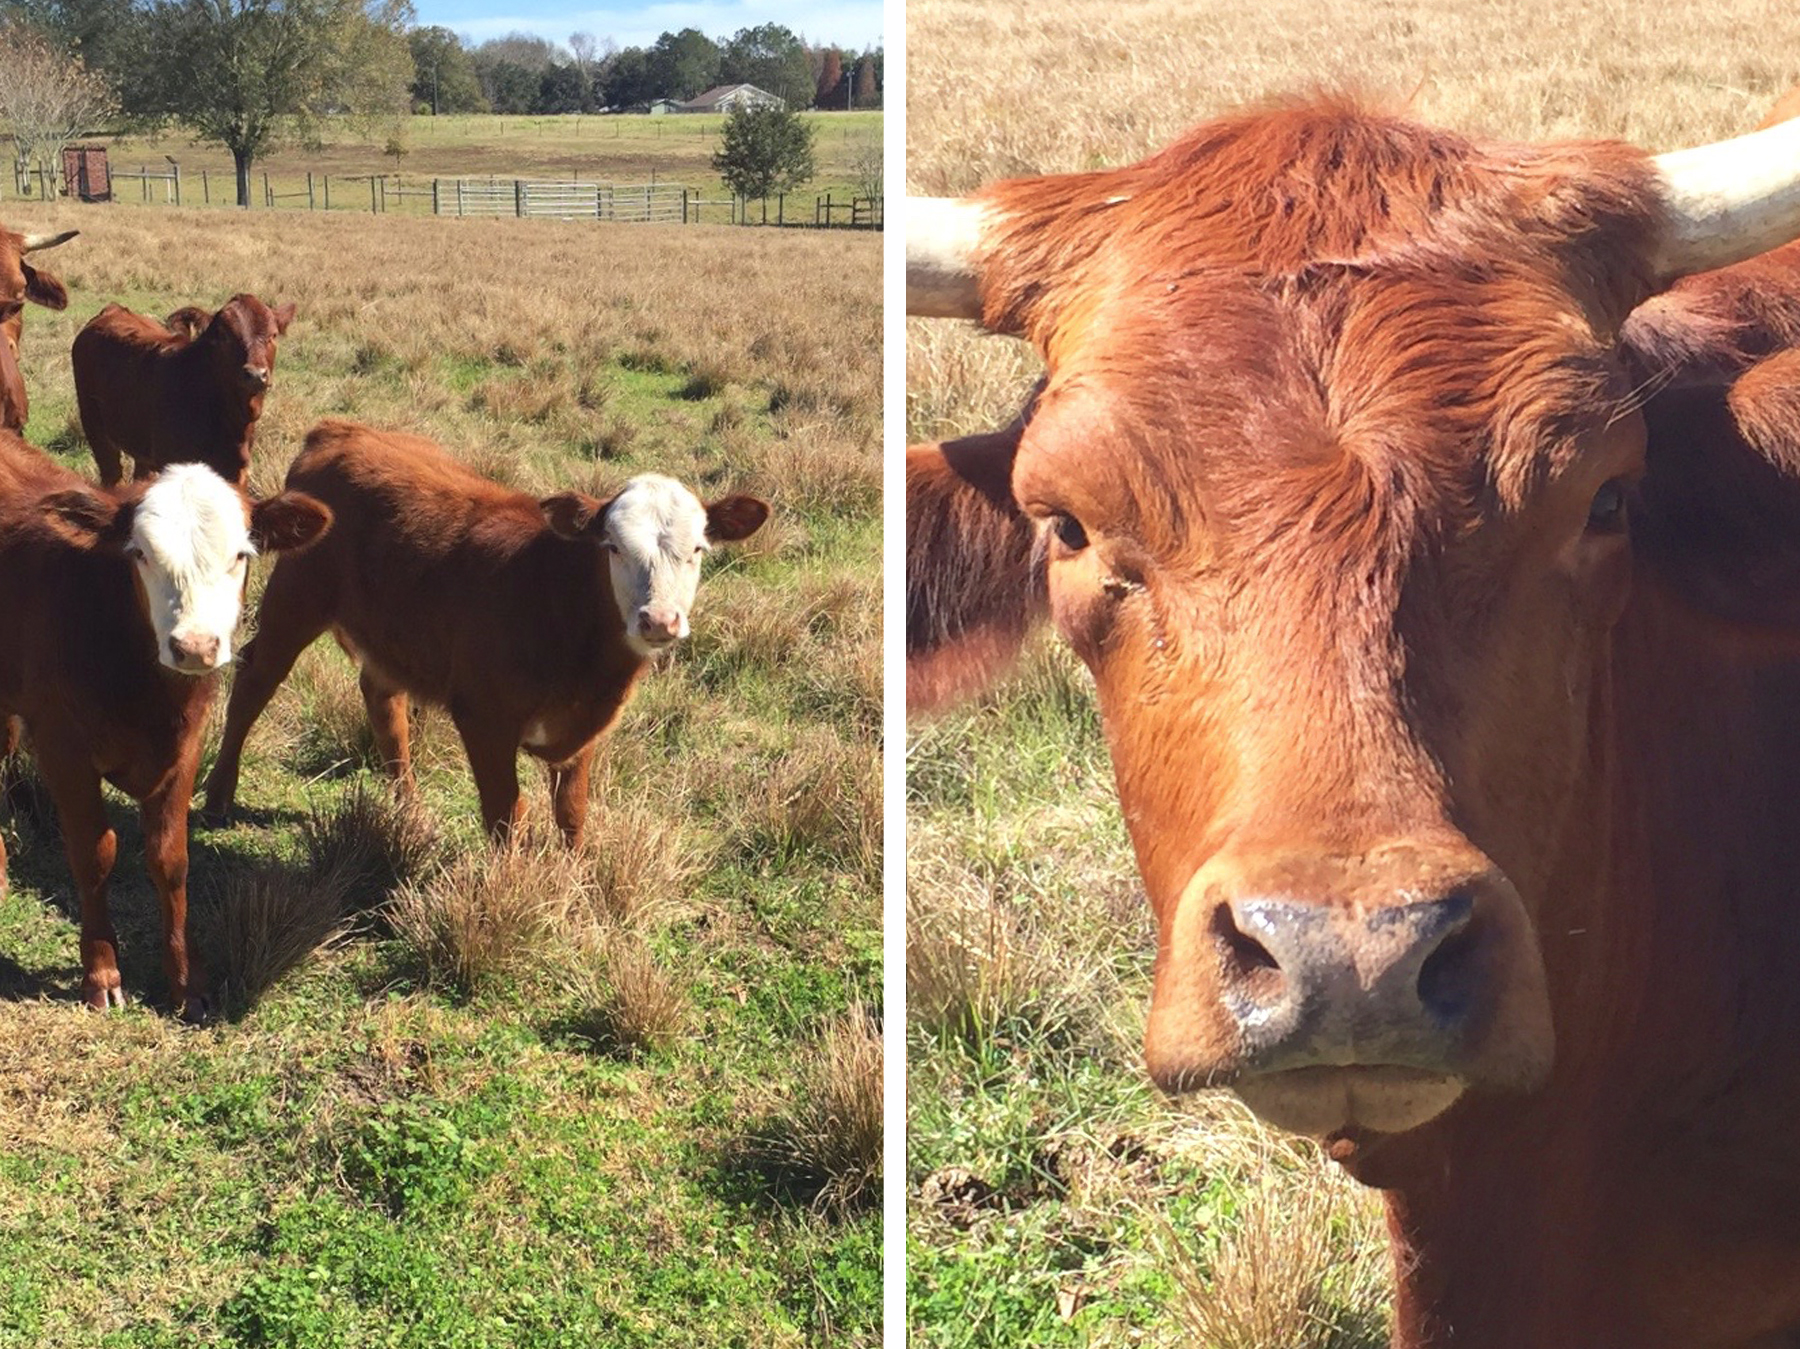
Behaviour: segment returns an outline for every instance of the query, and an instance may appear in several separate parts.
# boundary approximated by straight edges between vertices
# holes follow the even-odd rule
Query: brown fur
[[[205,978],[186,948],[187,820],[206,714],[217,679],[180,674],[158,663],[155,638],[131,564],[122,551],[142,487],[102,494],[11,432],[0,432],[0,634],[0,725],[16,714],[25,722],[38,770],[54,802],[81,909],[82,997],[100,1010],[124,1000],[106,894],[118,847],[101,799],[103,780],[136,799],[141,807],[148,871],[163,906],[168,993],[176,1008],[197,1016],[206,1011]],[[317,504],[289,495],[245,506],[253,534],[265,549],[304,543],[330,522]],[[0,885],[4,884],[5,856],[0,849]]]
[[[378,748],[400,786],[412,789],[406,718],[409,695],[448,709],[468,753],[486,827],[496,837],[514,829],[521,815],[516,758],[521,747],[550,766],[555,821],[571,846],[579,843],[586,816],[589,766],[596,741],[618,717],[648,663],[627,645],[602,546],[606,503],[574,492],[541,501],[484,479],[423,438],[327,420],[312,430],[286,481],[330,505],[339,523],[322,545],[277,564],[262,598],[256,639],[246,647],[232,691],[221,752],[207,783],[207,813],[221,819],[233,804],[242,745],[256,719],[303,650],[328,628],[362,665],[361,682]],[[544,744],[522,744],[534,723],[546,728]],[[729,498],[718,505],[728,511],[744,498]]]
[[[77,336],[70,351],[82,424],[105,485],[117,484],[123,476],[122,456],[132,457],[135,476],[147,476],[172,463],[199,462],[239,485],[246,483],[257,423],[274,370],[278,341],[295,315],[291,304],[272,309],[253,295],[239,294],[214,314],[189,306],[160,321],[109,303]]]
[[[1660,209],[1647,158],[1623,145],[1488,146],[1328,102],[1212,122],[1147,162],[1114,171],[998,184],[980,194],[999,216],[981,271],[986,321],[1038,343],[1049,370],[1029,423],[1009,435],[913,449],[909,476],[909,699],[928,705],[990,677],[1041,605],[1093,672],[1127,821],[1161,938],[1146,1055],[1166,1086],[1254,1083],[1225,999],[1236,951],[1217,935],[1232,900],[1263,895],[1358,915],[1459,888],[1476,898],[1463,986],[1478,1008],[1466,1039],[1443,1065],[1466,1089],[1444,1114],[1393,1133],[1347,1126],[1331,1141],[1354,1174],[1389,1191],[1400,1346],[1725,1349],[1800,1329],[1800,1167],[1785,1144],[1800,1109],[1800,814],[1800,401],[1791,392],[1800,274],[1774,255],[1647,301]],[[1021,521],[1079,520],[1087,545],[1024,547]],[[1629,530],[1588,518],[1603,485],[1629,483]]]
[[[23,306],[28,301],[56,311],[67,307],[67,290],[56,277],[26,262],[22,234],[0,227],[0,430],[22,431],[28,419],[28,400],[18,360],[22,330]]]

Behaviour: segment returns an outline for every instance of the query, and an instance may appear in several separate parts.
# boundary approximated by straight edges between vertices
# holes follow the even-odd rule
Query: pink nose
[[[680,616],[678,611],[664,607],[644,607],[638,612],[638,627],[640,635],[645,641],[659,645],[676,641],[680,634]]]
[[[195,636],[172,635],[169,640],[169,646],[175,667],[185,670],[210,670],[217,664],[221,641],[217,635]]]

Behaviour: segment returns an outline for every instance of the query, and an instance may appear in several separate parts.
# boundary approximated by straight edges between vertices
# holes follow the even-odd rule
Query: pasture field
[[[745,489],[774,503],[770,524],[709,562],[689,642],[647,679],[596,764],[588,846],[489,853],[459,742],[441,713],[415,713],[422,810],[397,809],[373,768],[354,670],[329,641],[310,650],[250,738],[236,823],[192,830],[192,937],[226,1009],[216,1024],[189,1030],[159,1009],[158,919],[130,802],[110,798],[122,845],[112,894],[132,1008],[105,1018],[82,1011],[70,882],[49,805],[22,761],[0,809],[15,889],[0,905],[0,1346],[226,1346],[877,1345],[880,1335],[880,1062],[879,239],[857,234],[253,214],[6,203],[12,228],[81,227],[81,237],[44,258],[73,294],[69,311],[26,318],[31,440],[91,472],[75,414],[67,348],[78,327],[109,299],[155,313],[244,291],[297,304],[259,434],[253,486],[273,490],[311,423],[334,414],[428,434],[486,472],[534,492],[607,489],[646,469],[679,475],[707,497]],[[523,768],[528,820],[549,828],[545,775]]]
[[[262,209],[262,175],[266,171],[277,194],[305,193],[307,172],[333,175],[333,210],[369,210],[368,182],[335,181],[339,176],[399,172],[407,189],[426,195],[388,198],[389,213],[429,214],[431,178],[483,177],[595,181],[622,184],[673,183],[690,187],[708,202],[730,196],[711,164],[725,118],[701,115],[640,116],[447,114],[410,117],[400,124],[401,157],[384,152],[385,132],[371,141],[357,137],[348,127],[329,129],[319,147],[284,146],[253,166],[254,209]],[[95,137],[83,143],[106,144],[114,172],[167,171],[166,156],[181,164],[183,205],[202,204],[202,169],[209,175],[212,205],[235,203],[234,163],[225,148],[176,131],[156,136]],[[859,164],[872,152],[878,165],[884,115],[878,111],[803,115],[815,130],[815,179],[791,196],[789,205],[810,215],[814,197],[832,193],[839,199],[864,191]],[[114,186],[121,203],[141,202],[139,181],[128,178]],[[162,204],[166,188],[150,183],[151,201]],[[282,200],[281,209],[305,208],[305,200]],[[705,221],[726,219],[720,211],[707,211]],[[322,183],[315,181],[315,197],[322,208]]]
[[[1371,1349],[1386,1342],[1386,1262],[1379,1204],[1307,1146],[1260,1127],[1229,1097],[1163,1101],[1142,1071],[1139,1054],[1154,945],[1084,668],[1064,650],[1040,639],[1007,684],[961,710],[913,725],[908,744],[909,1339],[916,1346],[1182,1344],[1204,1349]],[[1128,164],[1211,114],[1270,96],[1348,87],[1440,125],[1522,139],[1619,135],[1657,151],[1747,131],[1799,76],[1800,11],[1761,0],[1732,0],[1702,9],[1625,0],[1575,7],[1534,0],[1445,4],[1414,0],[1284,0],[1248,7],[1211,0],[999,6],[968,0],[913,0],[908,6],[908,192],[955,195],[993,177]],[[1010,420],[1041,366],[1022,342],[977,335],[967,325],[912,321],[907,344],[908,438],[922,441],[995,428]]]

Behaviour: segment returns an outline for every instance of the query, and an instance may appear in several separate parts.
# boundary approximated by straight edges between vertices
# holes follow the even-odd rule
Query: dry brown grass
[[[688,1003],[678,984],[659,964],[639,933],[616,929],[600,929],[590,933],[570,961],[563,979],[564,989],[574,997],[576,1008],[568,1026],[603,1048],[628,1055],[665,1049],[678,1038],[688,1019]]]
[[[347,901],[360,910],[374,906],[397,889],[429,874],[441,861],[446,845],[435,820],[423,805],[359,781],[327,807],[315,807],[301,825],[301,838],[310,874],[343,879]]]
[[[879,1024],[866,1007],[854,1006],[827,1026],[818,1042],[802,1062],[792,1104],[747,1139],[747,1158],[778,1184],[801,1193],[821,1210],[842,1214],[879,1198],[882,1169],[883,1107],[883,1050]]]

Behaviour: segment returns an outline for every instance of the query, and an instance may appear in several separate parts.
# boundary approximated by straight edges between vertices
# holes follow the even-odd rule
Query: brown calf
[[[18,360],[24,304],[28,301],[53,310],[65,309],[69,300],[66,289],[57,278],[25,262],[25,254],[61,245],[79,232],[70,230],[54,235],[26,235],[0,228],[0,429],[22,431],[28,419],[28,401]]]
[[[39,771],[54,803],[80,902],[84,1001],[98,1010],[125,1001],[105,894],[118,849],[102,803],[103,780],[141,802],[148,870],[164,909],[164,965],[174,1006],[192,1018],[206,1012],[204,980],[186,948],[187,810],[199,761],[201,733],[219,669],[229,660],[251,553],[301,546],[327,529],[330,514],[316,502],[291,492],[254,504],[203,466],[178,466],[153,483],[111,493],[98,491],[10,432],[0,432],[0,656],[0,719],[22,717]],[[0,847],[0,886],[4,885],[5,855]]]
[[[239,294],[214,314],[188,306],[160,321],[109,303],[76,337],[71,353],[80,418],[104,483],[112,486],[123,478],[122,454],[134,459],[134,476],[147,476],[174,462],[199,462],[236,484],[246,482],[257,423],[273,373],[278,341],[295,315],[292,303],[271,309],[254,295]]]
[[[571,846],[579,843],[586,812],[589,764],[596,739],[613,724],[652,657],[684,636],[702,557],[713,543],[744,539],[763,523],[769,508],[756,498],[734,495],[705,506],[674,480],[645,474],[605,502],[572,491],[540,500],[484,479],[423,438],[328,420],[311,431],[286,484],[326,502],[339,522],[321,546],[277,562],[261,601],[257,630],[232,689],[223,743],[206,787],[206,814],[222,820],[232,806],[244,738],[301,652],[328,628],[360,664],[362,689],[379,753],[403,790],[412,790],[406,709],[409,695],[448,709],[467,750],[487,830],[497,837],[515,828],[521,812],[516,760],[520,748],[549,764],[556,823]]]

